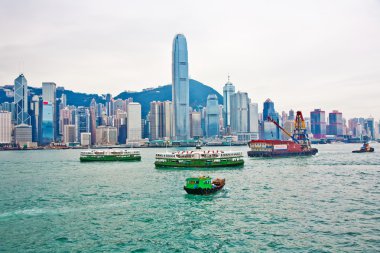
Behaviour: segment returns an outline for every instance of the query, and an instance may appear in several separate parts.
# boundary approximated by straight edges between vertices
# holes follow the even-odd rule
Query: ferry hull
[[[83,162],[92,162],[109,161],[141,161],[141,156],[91,156],[87,157],[80,157],[80,161]]]
[[[267,151],[249,151],[247,152],[249,157],[282,157],[301,156],[310,156],[314,155],[318,153],[318,149],[314,148],[309,149],[311,150],[296,152],[287,151],[283,152]]]
[[[185,168],[190,168],[194,167],[199,168],[223,167],[229,167],[240,166],[244,165],[244,160],[230,161],[210,162],[206,160],[198,159],[200,160],[182,160],[181,162],[175,161],[166,161],[164,162],[156,161],[155,164],[156,167],[170,167],[174,168],[179,167]]]

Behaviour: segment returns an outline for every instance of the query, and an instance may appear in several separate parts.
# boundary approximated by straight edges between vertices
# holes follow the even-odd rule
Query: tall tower
[[[23,124],[30,124],[30,118],[28,114],[28,102],[27,85],[27,81],[23,74],[21,74],[15,79],[14,84],[14,100],[16,112],[16,125]]]
[[[172,63],[172,84],[173,116],[174,124],[173,129],[173,137],[177,140],[186,140],[190,138],[189,106],[189,89],[188,66],[188,57],[187,44],[185,36],[181,34],[177,34],[173,40]]]
[[[235,93],[235,86],[230,82],[230,78],[228,75],[228,81],[223,88],[223,115],[224,127],[226,128],[231,126],[231,95]]]
[[[49,136],[43,133],[42,131],[43,138],[45,139],[47,138],[52,140],[49,141],[54,141],[57,137],[57,122],[56,117],[57,119],[56,96],[56,84],[53,82],[43,82],[42,85],[42,95],[44,104],[43,107],[44,108],[51,105],[52,115],[48,114],[50,115],[44,114],[43,117],[43,122],[48,122],[49,126],[53,128],[48,130]],[[46,127],[46,123],[45,126],[43,130],[47,130]],[[52,132],[52,136],[50,136],[50,135],[51,130]],[[50,117],[52,117],[52,122],[49,121],[51,121]],[[48,116],[45,119],[44,116]]]
[[[219,129],[220,131],[219,124],[219,110],[218,99],[216,95],[215,94],[211,94],[207,97],[206,118],[206,133],[207,137],[215,137],[219,136]]]

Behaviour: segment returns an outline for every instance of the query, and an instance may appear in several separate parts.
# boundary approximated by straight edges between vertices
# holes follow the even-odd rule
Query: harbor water
[[[376,153],[352,154],[352,150],[360,148],[360,144],[328,144],[315,146],[320,150],[317,156],[310,157],[276,158],[245,158],[245,166],[241,168],[195,169],[155,169],[154,164],[155,152],[164,152],[164,149],[141,149],[142,162],[105,162],[79,163],[79,150],[0,151],[0,252],[200,252],[358,252],[380,252],[380,144],[373,144]],[[186,177],[202,175],[226,178],[225,189],[211,196],[188,196],[183,189]],[[247,147],[215,148],[216,149],[242,150],[246,156]]]

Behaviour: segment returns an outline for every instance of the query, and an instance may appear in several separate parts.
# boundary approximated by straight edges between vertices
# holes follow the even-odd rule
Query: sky
[[[57,85],[76,91],[101,94],[108,93],[116,95],[125,90],[137,90],[171,83],[171,59],[172,41],[177,32],[186,35],[188,45],[190,77],[214,88],[221,93],[229,75],[237,90],[248,92],[252,101],[258,103],[262,111],[262,103],[268,98],[275,102],[275,109],[280,112],[292,109],[308,112],[317,107],[329,112],[335,109],[342,111],[345,118],[359,116],[380,118],[380,0],[311,0],[219,1],[195,0],[188,1],[176,0],[171,1],[93,0],[0,0],[0,85],[11,84],[20,72],[24,73],[30,86],[39,87],[44,81],[54,81]]]

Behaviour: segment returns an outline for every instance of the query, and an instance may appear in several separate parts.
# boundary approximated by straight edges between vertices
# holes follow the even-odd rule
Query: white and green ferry
[[[91,149],[93,150],[88,150],[80,152],[80,161],[84,162],[93,161],[140,161],[141,159],[141,155],[139,150],[133,150],[113,149],[109,149],[103,150]]]
[[[162,153],[157,153],[156,156],[155,166],[158,167],[216,167],[242,166],[244,164],[243,153],[239,151],[230,151],[208,150],[203,151],[180,151],[169,153],[170,152]]]

